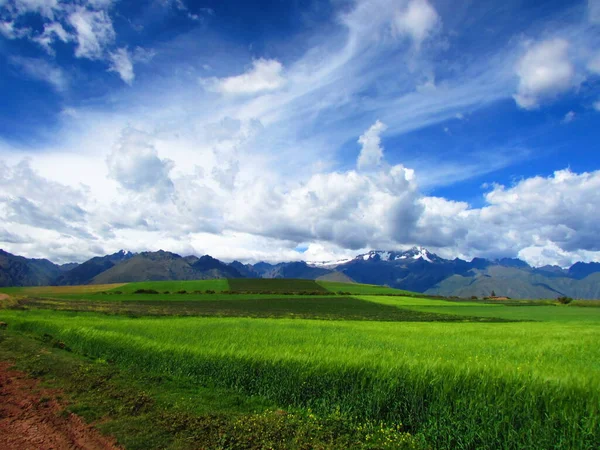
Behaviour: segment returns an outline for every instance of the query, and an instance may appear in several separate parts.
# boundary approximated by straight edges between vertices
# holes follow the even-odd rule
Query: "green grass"
[[[7,321],[11,330],[40,334],[47,333],[64,342],[78,353],[113,361],[116,365],[141,374],[186,379],[201,386],[214,386],[247,395],[257,395],[283,407],[309,409],[324,417],[337,412],[347,417],[404,424],[409,431],[423,434],[432,448],[555,448],[594,449],[600,441],[599,415],[600,393],[600,321],[579,322],[479,323],[422,323],[281,320],[233,318],[129,318],[94,314],[31,310],[27,311],[0,311],[0,320]],[[543,308],[572,309],[556,307],[529,307],[533,312]],[[481,307],[482,311],[496,311],[504,308]]]
[[[250,279],[238,278],[236,279],[228,279],[230,290],[234,291],[249,292],[254,292],[258,293],[263,292],[320,292],[326,293],[329,291],[313,280],[295,279]]]
[[[356,297],[366,301],[387,305],[400,307],[411,306],[427,306],[450,307],[454,308],[459,307],[500,307],[503,305],[497,304],[484,304],[465,301],[463,302],[450,301],[426,298],[413,297],[369,295],[361,295]]]
[[[596,323],[600,322],[600,308],[583,308],[567,306],[509,306],[499,305],[496,307],[489,307],[492,305],[479,305],[468,308],[461,306],[411,306],[405,305],[404,307],[417,311],[444,314],[449,314],[470,316],[502,318],[509,320],[536,321],[556,322],[565,323],[569,322],[584,323],[589,322]]]
[[[142,282],[128,283],[107,291],[109,292],[117,290],[122,292],[125,294],[130,294],[140,289],[151,289],[162,293],[163,292],[168,291],[172,293],[183,290],[188,292],[212,290],[216,292],[226,291],[230,289],[228,280],[224,279],[215,279],[213,280],[174,281],[164,281]]]
[[[323,297],[313,296],[292,296],[280,297],[263,295],[248,299],[239,299],[237,294],[228,299],[208,300],[209,296],[201,300],[185,300],[186,295],[175,295],[173,300],[104,301],[42,298],[34,298],[22,299],[12,306],[13,309],[45,309],[65,311],[98,312],[109,314],[122,314],[130,316],[199,316],[285,318],[335,320],[408,321],[424,322],[433,321],[505,321],[502,319],[469,317],[423,312],[366,301],[357,298],[334,296]]]
[[[103,291],[120,289],[124,284],[119,283],[117,284],[93,285],[69,286],[50,286],[28,287],[0,287],[0,293],[4,293],[13,296],[48,296],[66,298],[87,296],[95,294]]]
[[[467,449],[478,448],[595,449],[600,447],[600,308],[552,305],[547,302],[520,301],[498,302],[424,298],[383,287],[304,280],[265,280],[239,279],[190,282],[158,282],[99,287],[20,288],[8,291],[19,298],[4,303],[15,310],[0,309],[0,321],[8,322],[11,336],[48,334],[80,355],[108,362],[134,380],[163,380],[147,392],[157,403],[164,402],[166,409],[155,419],[158,436],[176,448],[192,436],[197,448],[219,448],[218,441],[202,441],[201,435],[209,429],[210,440],[224,431],[232,448],[311,448],[309,437],[320,439],[314,448],[385,448],[386,439],[401,436],[407,448],[419,441],[396,432],[399,422],[414,435],[425,437],[428,448]],[[139,430],[148,430],[148,422],[139,417],[115,428],[136,449],[135,436],[147,444],[154,440]],[[239,401],[243,405],[266,405],[296,412],[281,417],[268,409],[240,412],[231,402]],[[136,289],[203,291],[211,288],[220,294],[133,294]],[[367,446],[364,432],[383,422],[377,445]],[[235,440],[249,433],[257,447],[245,447],[247,442]],[[210,410],[227,416],[209,420]],[[91,403],[86,414],[100,414]],[[325,295],[340,292],[353,292],[353,296]],[[197,388],[202,398],[191,395]],[[302,292],[323,295],[298,295]]]
[[[319,448],[323,449],[346,448],[364,449],[385,448],[423,449],[422,440],[410,435],[397,427],[369,421],[358,422],[337,414],[319,418],[309,412],[277,409],[276,405],[259,396],[247,396],[234,391],[213,386],[202,386],[188,378],[179,378],[124,370],[101,359],[92,359],[59,349],[58,340],[46,334],[40,341],[16,332],[0,330],[0,361],[14,361],[17,368],[43,380],[46,387],[61,390],[57,394],[67,406],[65,412],[77,414],[104,432],[115,437],[120,445],[131,450],[169,449],[178,450],[205,448],[286,449]]]
[[[330,292],[345,292],[355,295],[383,295],[388,294],[401,295],[405,294],[418,295],[413,292],[391,288],[385,286],[362,284],[324,281],[315,282]]]

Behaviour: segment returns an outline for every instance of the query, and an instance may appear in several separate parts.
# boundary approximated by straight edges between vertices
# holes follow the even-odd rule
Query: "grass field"
[[[236,279],[228,279],[230,290],[234,291],[251,292],[263,292],[267,291],[274,292],[321,292],[325,293],[329,291],[312,280],[292,279],[253,279],[240,278]]]
[[[316,296],[294,296],[278,297],[274,295],[262,295],[251,298],[247,295],[235,295],[231,298],[212,299],[215,297],[226,297],[214,295],[207,298],[185,300],[186,296],[179,296],[174,300],[143,300],[109,301],[35,298],[19,300],[12,308],[30,310],[41,309],[80,312],[100,312],[108,314],[122,314],[130,316],[199,316],[232,317],[293,318],[302,319],[394,321],[430,322],[439,321],[463,322],[467,321],[486,322],[504,322],[509,320],[490,317],[475,317],[441,314],[396,307],[376,302],[365,301],[358,298],[335,296],[322,297]]]
[[[154,295],[128,294],[140,288],[126,285],[115,288],[125,294],[78,293],[80,298],[64,297],[64,292],[27,297],[27,290],[20,290],[21,299],[9,309],[0,310],[0,321],[8,322],[8,339],[48,336],[71,350],[73,355],[85,355],[95,361],[110,361],[115,370],[122,370],[135,380],[171,380],[151,392],[152,398],[175,398],[179,392],[220,392],[224,402],[220,407],[215,399],[200,413],[209,414],[211,408],[227,416],[225,428],[238,420],[260,421],[264,436],[280,436],[278,445],[257,438],[253,445],[229,448],[410,448],[597,449],[600,443],[600,308],[527,304],[520,306],[381,295],[370,286],[356,288],[371,295],[341,296],[264,295],[263,291],[312,292],[311,284],[293,281],[287,290],[282,280],[262,280],[236,284],[229,281],[228,290],[257,291],[253,294],[169,294],[166,300],[149,299]],[[310,446],[310,440],[291,444],[291,436],[308,436],[306,429],[313,429],[321,443]],[[181,397],[176,407],[194,413],[192,404],[199,401],[196,394]],[[291,424],[266,411],[270,407],[294,412]],[[259,405],[257,410],[243,412],[226,402],[233,397],[242,405]],[[321,288],[347,292],[345,286],[318,283]],[[347,426],[334,440],[329,439],[342,422]],[[154,289],[152,283],[144,283],[144,289]],[[366,435],[378,436],[375,443]]]
[[[216,292],[220,292],[229,290],[229,282],[225,279],[217,279],[215,280],[174,281],[142,282],[128,283],[106,291],[111,292],[120,291],[125,294],[129,294],[133,293],[137,290],[144,289],[152,289],[162,293],[166,291],[173,293],[184,290],[190,293],[197,291],[205,292],[207,290],[212,290]]]
[[[384,286],[359,284],[357,283],[348,283],[324,281],[317,281],[318,284],[329,291],[334,292],[346,292],[355,295],[382,295],[389,294],[395,295],[410,294],[414,295],[415,293],[407,291],[391,288]]]

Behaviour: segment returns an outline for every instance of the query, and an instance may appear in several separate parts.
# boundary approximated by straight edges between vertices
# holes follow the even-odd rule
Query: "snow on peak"
[[[422,259],[427,262],[432,263],[432,256],[436,256],[429,252],[426,248],[419,246],[414,247],[401,253],[393,251],[373,250],[367,253],[359,255],[354,259],[367,261],[370,260],[377,259],[381,261],[393,261],[411,259],[417,260]]]
[[[421,246],[415,246],[410,249],[404,252],[399,258],[397,257],[396,259],[406,259],[409,257],[415,260],[422,259],[425,261],[432,263],[431,257],[432,255],[427,249]]]
[[[381,261],[388,261],[391,259],[392,253],[388,251],[377,250],[373,250],[365,254],[360,255],[355,259],[359,259],[361,258],[366,261],[367,260],[374,259],[377,255]]]

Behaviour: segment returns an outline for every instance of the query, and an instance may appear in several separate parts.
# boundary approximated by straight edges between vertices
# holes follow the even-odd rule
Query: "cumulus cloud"
[[[571,89],[575,83],[575,69],[569,58],[569,44],[566,40],[557,38],[536,43],[530,46],[519,62],[516,71],[519,78],[518,92],[514,95],[514,99],[521,108],[528,109],[534,109],[538,107],[541,101],[551,99]]]
[[[209,80],[208,84],[212,89],[225,94],[239,95],[240,94],[252,94],[269,91],[274,91],[281,88],[285,85],[286,81],[283,71],[283,65],[277,60],[261,58],[253,61],[251,69],[246,73],[239,75],[225,78]]]
[[[362,146],[357,163],[358,169],[370,169],[378,167],[381,163],[383,156],[383,150],[381,146],[381,139],[380,134],[386,130],[387,126],[378,120],[377,120],[375,124],[370,127],[363,135],[361,135],[358,141]]]
[[[174,186],[169,174],[173,167],[172,161],[165,159],[161,159],[149,135],[136,129],[129,128],[124,130],[106,161],[109,169],[109,176],[116,181],[124,188],[133,192],[149,194],[158,201],[164,201],[172,194]]]
[[[48,83],[57,91],[64,91],[68,88],[69,80],[67,76],[62,69],[44,60],[36,58],[16,57],[12,57],[10,60],[12,64],[18,67],[27,77]]]
[[[409,36],[417,47],[420,47],[423,41],[428,38],[440,23],[440,18],[434,7],[426,0],[411,0],[408,4],[405,9],[396,12],[394,19],[394,26],[397,33]]]
[[[437,199],[432,206],[430,198],[424,198],[426,209],[419,224],[422,232],[435,233],[439,239],[436,245],[453,247],[463,254],[474,256],[514,256],[524,249],[531,249],[524,253],[532,255],[532,248],[557,248],[565,255],[569,254],[573,261],[577,255],[600,251],[596,237],[600,231],[600,224],[594,220],[594,210],[600,199],[600,171],[578,174],[567,169],[559,171],[548,177],[539,176],[525,179],[510,187],[497,185],[485,195],[485,205],[481,208],[470,208],[466,203]],[[547,255],[544,264],[558,262],[549,257],[550,253],[537,251],[538,262],[543,254]]]
[[[126,83],[130,85],[133,83],[135,76],[133,68],[133,64],[131,60],[130,55],[127,48],[120,48],[113,52],[111,52],[109,56],[111,61],[111,65],[108,71],[113,71],[118,73],[122,80]]]
[[[19,224],[44,229],[76,236],[85,239],[91,239],[95,238],[86,230],[85,223],[87,216],[87,212],[84,208],[86,201],[86,189],[74,189],[55,182],[50,181],[40,176],[31,167],[29,161],[25,160],[14,166],[8,166],[0,161],[0,186],[2,194],[0,194],[0,210],[6,222]]]
[[[239,191],[225,217],[226,221],[241,231],[298,242],[318,240],[332,243],[341,247],[356,249],[382,242],[390,242],[390,236],[394,235],[396,239],[403,240],[418,215],[413,212],[419,207],[414,201],[417,194],[411,171],[401,166],[394,166],[385,173],[377,174],[362,174],[354,171],[313,175],[306,183],[284,189],[273,189],[266,183],[258,181],[244,191]]]

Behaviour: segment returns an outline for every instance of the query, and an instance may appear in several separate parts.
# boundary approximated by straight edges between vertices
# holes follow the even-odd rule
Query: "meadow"
[[[331,295],[277,295],[260,293],[314,291],[312,283],[284,283],[261,280],[237,284],[231,280],[221,284],[221,292],[239,291],[245,294],[185,294],[171,294],[160,301],[144,298],[128,300],[138,288],[151,289],[152,283],[138,283],[88,292],[50,293],[41,298],[24,289],[9,292],[19,300],[0,310],[0,320],[10,324],[6,332],[26,336],[48,336],[78,355],[110,363],[135,378],[169,379],[171,388],[183,384],[193,389],[231,392],[243,399],[254,399],[312,420],[325,421],[295,426],[332,430],[322,423],[352,424],[353,434],[367,427],[370,431],[350,443],[340,437],[312,447],[305,442],[296,448],[479,448],[594,449],[600,446],[600,308],[528,303],[520,306],[402,296],[403,291],[382,294],[379,287],[317,283]],[[254,447],[233,446],[229,448],[269,448],[264,442]],[[157,317],[151,308],[166,308]],[[123,294],[110,295],[111,288]],[[380,423],[377,433],[371,425]],[[175,290],[162,285],[159,290]],[[379,437],[369,442],[367,435]]]

